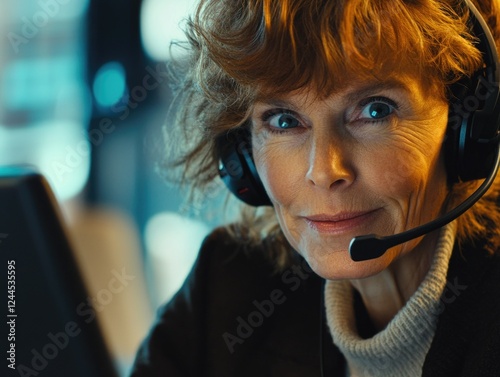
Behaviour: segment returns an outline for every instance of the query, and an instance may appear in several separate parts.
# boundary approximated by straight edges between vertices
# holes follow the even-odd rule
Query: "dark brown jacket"
[[[224,230],[220,229],[210,235],[205,241],[192,271],[181,289],[169,303],[160,310],[157,321],[138,352],[131,377],[313,377],[328,376],[344,376],[345,361],[335,346],[324,324],[322,299],[323,281],[309,269],[302,259],[297,258],[296,263],[280,273],[276,273],[268,258],[258,249],[245,251],[227,236]],[[460,251],[455,247],[448,272],[448,283],[442,298],[441,312],[432,345],[424,363],[423,376],[450,377],[473,377],[500,376],[500,256],[488,257],[479,247],[473,248],[468,247]],[[370,329],[366,315],[357,313],[358,327]],[[363,311],[362,305],[358,305],[358,311]]]

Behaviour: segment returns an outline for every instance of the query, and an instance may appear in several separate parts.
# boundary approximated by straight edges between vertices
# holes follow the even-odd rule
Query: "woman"
[[[384,1],[376,0],[203,0],[187,29],[193,56],[182,89],[181,127],[194,148],[184,157],[185,179],[199,188],[217,179],[219,159],[223,160],[222,174],[231,190],[247,202],[272,206],[245,210],[241,222],[215,231],[205,242],[193,270],[182,289],[161,312],[158,321],[138,353],[132,376],[321,376],[446,376],[497,376],[500,370],[500,286],[498,178],[481,200],[462,216],[437,230],[391,247],[379,257],[367,251],[363,261],[354,261],[348,253],[350,240],[363,234],[394,235],[414,228],[442,216],[470,196],[487,173],[476,174],[478,169],[492,171],[491,150],[498,150],[498,125],[489,121],[493,136],[476,150],[480,154],[489,148],[488,157],[463,170],[470,160],[461,161],[454,144],[460,129],[485,102],[499,85],[483,74],[480,89],[475,91],[474,76],[485,64],[471,27],[470,3],[459,0]],[[498,2],[484,0],[476,3],[498,41]],[[253,168],[250,185],[245,179]],[[241,157],[250,165],[241,167]]]

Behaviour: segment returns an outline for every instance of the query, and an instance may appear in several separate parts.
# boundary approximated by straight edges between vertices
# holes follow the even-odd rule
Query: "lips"
[[[304,218],[308,225],[313,229],[321,233],[340,234],[354,231],[364,225],[372,219],[377,209],[375,210],[352,212],[343,212],[332,215],[328,214],[321,214],[306,216]]]

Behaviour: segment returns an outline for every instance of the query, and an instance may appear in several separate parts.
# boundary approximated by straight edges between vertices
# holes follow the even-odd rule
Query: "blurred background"
[[[182,21],[194,7],[193,0],[2,0],[0,7],[0,28],[2,39],[0,46],[0,165],[33,164],[43,173],[51,185],[61,206],[90,296],[95,297],[108,283],[116,271],[124,270],[135,279],[99,309],[99,322],[121,375],[126,376],[138,346],[153,322],[157,308],[171,297],[181,284],[193,263],[202,240],[211,229],[224,221],[218,209],[224,192],[218,186],[199,204],[186,204],[184,191],[161,179],[157,166],[166,152],[164,130],[169,128],[168,108],[172,98],[165,65],[183,49],[171,50],[171,41],[183,40]]]

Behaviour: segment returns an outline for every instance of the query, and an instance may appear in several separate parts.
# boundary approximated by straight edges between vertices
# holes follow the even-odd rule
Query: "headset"
[[[355,237],[350,243],[350,255],[353,260],[358,261],[376,258],[384,254],[388,248],[421,236],[445,225],[462,214],[484,195],[493,182],[499,168],[500,160],[500,106],[499,97],[500,69],[497,50],[493,37],[485,21],[474,5],[468,0],[464,0],[464,4],[470,9],[469,21],[472,33],[477,39],[477,46],[483,57],[484,65],[470,77],[465,78],[449,87],[449,115],[445,139],[443,144],[446,168],[449,183],[485,179],[482,185],[465,201],[449,212],[435,220],[404,232],[395,235],[383,237],[372,235]],[[258,175],[252,155],[250,130],[246,126],[242,126],[217,137],[216,146],[219,158],[219,174],[225,184],[234,195],[247,204],[254,206],[265,206],[272,205]]]

